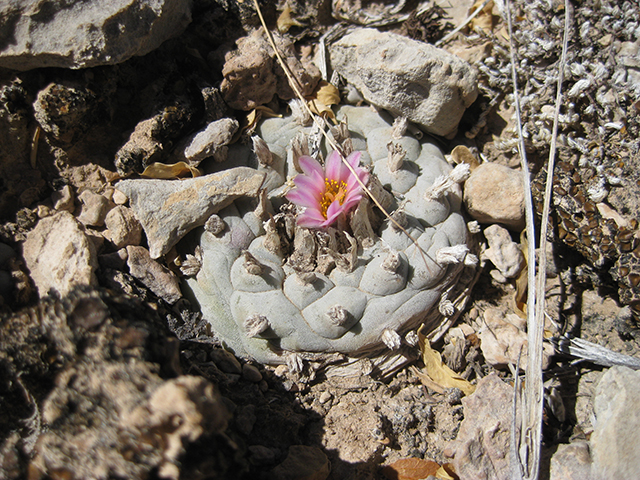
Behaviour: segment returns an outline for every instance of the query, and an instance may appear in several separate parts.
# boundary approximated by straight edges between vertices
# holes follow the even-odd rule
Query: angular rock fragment
[[[186,0],[101,0],[89,2],[35,2],[31,0],[16,0],[0,4],[0,17],[2,21],[0,32],[0,66],[21,71],[44,67],[81,68],[120,63],[135,55],[143,55],[153,50],[166,40],[182,32],[191,20],[191,2]]]
[[[157,258],[168,252],[184,235],[197,226],[204,225],[210,216],[240,197],[247,196],[256,196],[263,183],[265,175],[248,167],[238,167],[218,173],[190,179],[173,181],[165,180],[123,180],[115,186],[130,199],[130,203],[136,217],[140,222],[147,236],[151,258]]]
[[[97,282],[94,273],[97,266],[97,256],[94,246],[85,233],[84,229],[72,215],[64,210],[53,215],[40,220],[34,229],[28,233],[23,246],[23,255],[27,267],[40,295],[45,296],[51,288],[60,295],[65,295],[76,285],[93,285]]]
[[[151,258],[148,251],[143,247],[131,245],[127,247],[127,263],[129,267],[131,275],[139,280],[152,291],[157,295],[169,303],[173,304],[182,297],[177,277],[169,270]]]
[[[362,27],[344,37],[330,47],[330,59],[333,69],[359,90],[367,101],[400,116],[404,116],[430,133],[443,136],[454,135],[463,113],[477,98],[477,73],[470,65],[458,57],[436,47],[395,34]]]

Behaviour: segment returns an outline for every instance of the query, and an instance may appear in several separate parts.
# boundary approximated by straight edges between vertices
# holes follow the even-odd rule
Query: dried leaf
[[[473,31],[481,30],[488,34],[492,33],[494,26],[493,12],[494,2],[490,0],[484,7],[478,15],[474,19],[469,22],[470,29]],[[477,0],[471,8],[470,7],[469,13],[476,11],[482,4],[484,0]]]
[[[453,464],[449,463],[444,463],[438,470],[434,476],[441,480],[458,480],[458,476],[454,473]]]
[[[277,28],[280,33],[287,33],[292,26],[296,26],[300,27],[304,25],[300,23],[300,22],[291,17],[292,10],[288,4],[287,4],[277,20]]]
[[[178,162],[173,164],[155,163],[149,164],[141,174],[141,176],[157,179],[170,179],[184,177],[190,175],[193,177],[197,177],[201,175],[201,172],[196,168],[189,165],[185,162]]]
[[[425,366],[423,370],[433,382],[445,388],[458,388],[467,396],[475,391],[475,386],[463,378],[450,368],[443,362],[440,354],[436,351],[432,349],[429,342],[419,329],[418,334]]]
[[[431,475],[435,475],[439,470],[441,468],[439,464],[433,461],[416,458],[407,458],[396,461],[392,464],[383,467],[382,472],[385,477],[391,480],[418,480],[426,478]]]
[[[246,120],[246,124],[241,131],[245,131],[247,130],[252,131],[263,116],[265,118],[282,117],[282,115],[274,112],[271,108],[264,106],[258,106],[247,114]]]
[[[331,106],[340,102],[340,95],[338,89],[333,85],[323,80],[318,85],[312,95],[306,98],[310,109],[315,114],[330,117],[335,123],[336,119]]]

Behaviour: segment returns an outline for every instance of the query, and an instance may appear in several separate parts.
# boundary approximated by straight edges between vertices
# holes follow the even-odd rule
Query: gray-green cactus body
[[[367,107],[344,106],[338,109],[337,118],[348,122],[354,149],[363,151],[361,162],[369,166],[386,190],[392,192],[391,211],[402,204],[405,233],[385,220],[376,235],[376,240],[360,248],[357,261],[350,269],[335,268],[326,274],[318,271],[300,273],[295,270],[284,257],[265,245],[265,228],[255,209],[256,200],[237,201],[217,214],[226,222],[227,229],[217,236],[205,231],[200,236],[203,258],[200,273],[187,281],[205,316],[223,342],[237,354],[252,357],[263,363],[283,363],[289,353],[324,353],[337,352],[357,356],[398,347],[402,335],[425,322],[427,334],[448,320],[438,307],[448,294],[450,299],[463,289],[469,277],[465,270],[474,269],[462,260],[456,262],[438,261],[438,255],[449,247],[467,245],[468,235],[466,223],[460,211],[461,195],[458,187],[436,200],[427,200],[424,195],[437,178],[447,174],[451,169],[440,150],[432,141],[406,136],[393,139],[391,121]],[[224,166],[251,165],[266,172],[266,188],[274,205],[284,203],[285,180],[296,175],[290,145],[291,139],[301,132],[309,133],[312,128],[299,126],[290,118],[267,119],[260,125],[259,134],[267,143],[274,158],[270,165],[259,165],[252,154],[239,147],[230,147],[229,162]],[[403,162],[390,166],[388,142],[399,144],[404,152]]]

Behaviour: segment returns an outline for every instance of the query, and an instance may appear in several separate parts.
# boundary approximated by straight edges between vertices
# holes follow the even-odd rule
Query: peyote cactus
[[[368,107],[342,106],[336,116],[349,126],[333,130],[334,138],[347,150],[361,151],[360,162],[370,170],[369,189],[395,220],[393,225],[365,196],[350,217],[349,225],[313,230],[296,225],[296,207],[288,203],[284,195],[292,189],[290,179],[300,172],[299,153],[307,148],[307,135],[312,134],[313,127],[301,127],[291,118],[274,118],[263,121],[258,132],[269,148],[256,148],[256,156],[233,146],[229,153],[232,166],[255,163],[257,169],[265,172],[264,195],[258,199],[241,199],[217,214],[226,226],[223,230],[201,232],[202,266],[196,277],[187,281],[205,316],[222,341],[239,356],[249,356],[263,363],[299,365],[301,358],[316,358],[335,352],[351,358],[384,356],[388,352],[403,353],[405,344],[416,346],[415,329],[425,323],[424,333],[438,336],[445,332],[465,300],[475,275],[477,259],[469,250],[469,231],[460,210],[462,193],[456,182],[448,182],[452,170],[437,146],[428,139],[417,140]]]

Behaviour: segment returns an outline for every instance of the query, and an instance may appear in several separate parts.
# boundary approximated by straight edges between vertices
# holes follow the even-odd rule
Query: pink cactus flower
[[[305,207],[305,211],[297,217],[298,225],[308,228],[324,228],[329,226],[356,206],[362,198],[362,189],[357,179],[342,161],[339,153],[333,151],[327,158],[324,169],[316,160],[308,156],[300,156],[299,164],[304,173],[296,176],[293,181],[296,187],[285,196],[288,200],[298,205]],[[367,182],[369,174],[364,168],[359,167],[361,152],[353,152],[346,159],[353,168],[357,176],[363,184]]]

